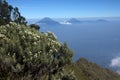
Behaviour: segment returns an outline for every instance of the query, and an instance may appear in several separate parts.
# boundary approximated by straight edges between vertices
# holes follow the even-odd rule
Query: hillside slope
[[[106,68],[103,68],[92,62],[87,61],[85,58],[80,58],[77,62],[73,64],[68,66],[65,68],[67,71],[71,71],[71,69],[74,73],[77,79],[78,80],[120,80],[120,75],[119,75],[116,73]]]

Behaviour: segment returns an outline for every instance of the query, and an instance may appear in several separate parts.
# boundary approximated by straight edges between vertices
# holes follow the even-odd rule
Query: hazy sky
[[[19,9],[22,15],[26,17],[27,18],[41,18],[45,17],[58,18],[63,18],[80,17],[120,17],[120,0],[6,0],[10,3],[8,4],[12,4],[13,6],[17,6]]]

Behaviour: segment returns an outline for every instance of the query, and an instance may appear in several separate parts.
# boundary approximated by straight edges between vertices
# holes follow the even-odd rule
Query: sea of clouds
[[[120,57],[116,57],[112,59],[110,65],[110,67],[115,69],[117,73],[119,73],[120,75]]]

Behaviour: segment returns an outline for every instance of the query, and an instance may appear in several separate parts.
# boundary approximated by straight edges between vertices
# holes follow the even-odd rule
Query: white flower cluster
[[[18,24],[14,22],[10,22],[10,25],[12,25],[16,26]]]
[[[52,44],[50,45],[55,45],[53,44],[60,46],[61,46],[61,43],[57,41],[53,40],[50,38],[48,38],[48,41]]]
[[[52,32],[48,31],[47,33],[53,35],[56,40],[57,38],[57,36]]]
[[[32,37],[33,39],[37,41],[38,40],[40,39],[40,35],[37,34],[29,30],[25,30],[25,34]]]
[[[13,22],[10,22],[10,24],[8,24],[5,26],[0,27],[0,38],[10,38],[8,39],[12,41],[13,40],[14,40],[19,43],[20,40],[22,44],[23,45],[28,46],[28,48],[24,50],[26,50],[26,54],[25,52],[26,55],[23,55],[24,61],[29,61],[38,60],[39,57],[41,59],[50,55],[54,53],[52,52],[58,52],[58,50],[62,45],[63,44],[57,41],[57,37],[53,34],[55,33],[50,32],[44,33],[40,33],[35,30],[28,27],[24,25],[20,25]],[[48,49],[49,51],[46,50],[46,47],[48,47],[51,49]],[[34,49],[36,51],[31,51]],[[44,54],[45,52],[45,56]],[[21,47],[21,44],[20,45]]]
[[[0,34],[0,38],[5,38],[7,37],[3,34]]]

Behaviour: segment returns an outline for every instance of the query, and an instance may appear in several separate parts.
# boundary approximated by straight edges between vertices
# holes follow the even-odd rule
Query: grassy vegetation
[[[92,62],[88,62],[86,59],[82,58],[80,59],[75,63],[65,67],[66,70],[68,71],[72,70],[74,72],[74,76],[75,75],[77,80],[120,80],[120,75],[119,75],[116,73],[108,69],[104,68],[103,68]]]

